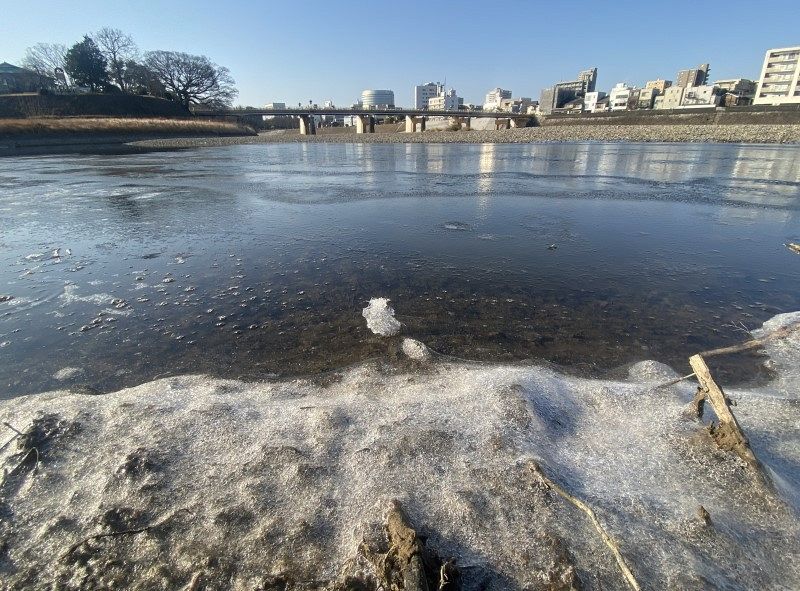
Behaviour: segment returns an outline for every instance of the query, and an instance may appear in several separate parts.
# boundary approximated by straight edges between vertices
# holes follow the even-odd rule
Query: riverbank
[[[742,125],[733,124],[727,125],[585,125],[533,127],[507,130],[431,131],[420,133],[391,132],[370,134],[357,134],[353,131],[349,132],[320,130],[315,136],[304,136],[293,130],[267,132],[249,137],[164,139],[139,142],[139,146],[153,149],[203,147],[227,145],[290,142],[347,143],[526,143],[592,141],[631,142],[664,142],[780,144],[800,143],[800,125],[764,125],[760,124]]]
[[[412,526],[438,567],[429,575],[446,589],[630,589],[608,546],[612,544],[643,589],[691,588],[762,589],[795,587],[800,581],[800,473],[800,408],[795,397],[800,337],[765,343],[777,378],[762,389],[729,389],[740,422],[775,486],[735,454],[718,449],[704,424],[689,413],[697,385],[687,381],[661,388],[679,374],[652,360],[636,364],[619,380],[582,379],[533,365],[472,364],[422,356],[401,366],[383,359],[307,379],[250,383],[192,375],[159,380],[99,397],[59,391],[0,402],[0,419],[8,426],[0,459],[6,471],[0,486],[4,510],[0,531],[4,552],[0,573],[8,588],[220,588],[284,590],[375,589],[404,558],[396,546],[397,525]],[[799,319],[797,313],[779,316],[764,325],[766,334]],[[555,492],[564,491],[593,511],[595,522]],[[408,522],[397,524],[396,498],[407,511]],[[383,340],[388,348],[399,347],[402,336]]]
[[[231,122],[191,119],[159,118],[77,117],[53,118],[44,117],[21,119],[0,119],[0,156],[58,153],[110,151],[118,152],[143,150],[130,144],[134,142],[181,138],[255,136],[254,131]]]

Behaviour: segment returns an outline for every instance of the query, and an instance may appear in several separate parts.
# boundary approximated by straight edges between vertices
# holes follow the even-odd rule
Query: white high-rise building
[[[771,49],[767,51],[753,104],[777,105],[782,104],[800,104],[800,46],[794,47]]]
[[[493,89],[486,94],[483,110],[491,111],[500,109],[504,99],[507,100],[512,98],[512,91],[496,87],[498,88]]]
[[[423,109],[427,108],[429,99],[436,97],[444,92],[444,86],[438,82],[437,83],[429,82],[430,83],[414,86],[414,109]]]

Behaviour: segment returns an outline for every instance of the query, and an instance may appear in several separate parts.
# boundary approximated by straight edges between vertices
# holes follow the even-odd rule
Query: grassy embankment
[[[83,117],[43,118],[11,119],[0,119],[0,137],[61,137],[75,135],[85,136],[97,134],[121,136],[131,135],[142,136],[175,135],[184,136],[199,135],[206,136],[210,135],[225,136],[254,135],[251,129],[229,122],[189,119],[151,118],[125,118]]]

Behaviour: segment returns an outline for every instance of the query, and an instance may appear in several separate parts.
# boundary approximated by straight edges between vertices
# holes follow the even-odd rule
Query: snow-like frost
[[[431,353],[427,346],[423,343],[417,340],[409,338],[404,338],[401,347],[404,354],[408,357],[415,360],[421,361],[430,359]]]
[[[372,298],[369,302],[368,306],[362,310],[362,315],[366,320],[368,328],[375,334],[382,336],[393,336],[400,332],[401,323],[394,318],[395,311],[389,304],[390,300],[386,298]]]
[[[335,378],[246,383],[194,375],[164,379],[99,397],[55,392],[0,402],[0,420],[26,431],[36,420],[49,426],[36,444],[41,460],[36,470],[7,475],[2,485],[3,516],[0,533],[7,552],[0,576],[9,587],[79,586],[85,575],[102,588],[180,588],[200,571],[210,588],[262,588],[265,577],[283,574],[299,584],[333,581],[353,559],[363,538],[378,529],[389,498],[400,498],[426,541],[442,555],[456,557],[468,589],[539,589],[558,560],[572,560],[586,588],[627,589],[612,557],[584,513],[536,484],[525,464],[534,459],[549,477],[587,503],[612,535],[639,581],[648,589],[720,588],[739,589],[800,588],[800,411],[797,376],[791,372],[765,387],[725,389],[738,402],[735,411],[758,456],[773,476],[779,492],[760,486],[737,456],[720,451],[683,412],[697,385],[687,382],[663,389],[653,384],[675,373],[656,363],[636,364],[626,380],[586,379],[535,366],[438,362],[417,373],[388,371],[379,361],[343,370]],[[69,546],[93,534],[139,528],[173,515],[169,524],[144,533],[98,539],[80,547],[74,559],[62,559]],[[0,463],[10,471],[22,460],[14,442],[0,450]],[[711,526],[695,517],[699,504],[711,514]],[[784,344],[767,346],[788,355]]]

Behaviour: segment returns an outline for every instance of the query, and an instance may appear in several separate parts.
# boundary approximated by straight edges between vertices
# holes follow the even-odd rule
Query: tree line
[[[187,108],[195,104],[211,108],[228,108],[238,93],[228,69],[214,63],[205,56],[173,51],[149,51],[141,54],[134,40],[122,30],[106,27],[86,36],[71,47],[54,43],[39,43],[27,49],[21,65],[42,75],[55,79],[60,86],[88,88],[92,92],[118,92],[162,97],[178,102]]]

